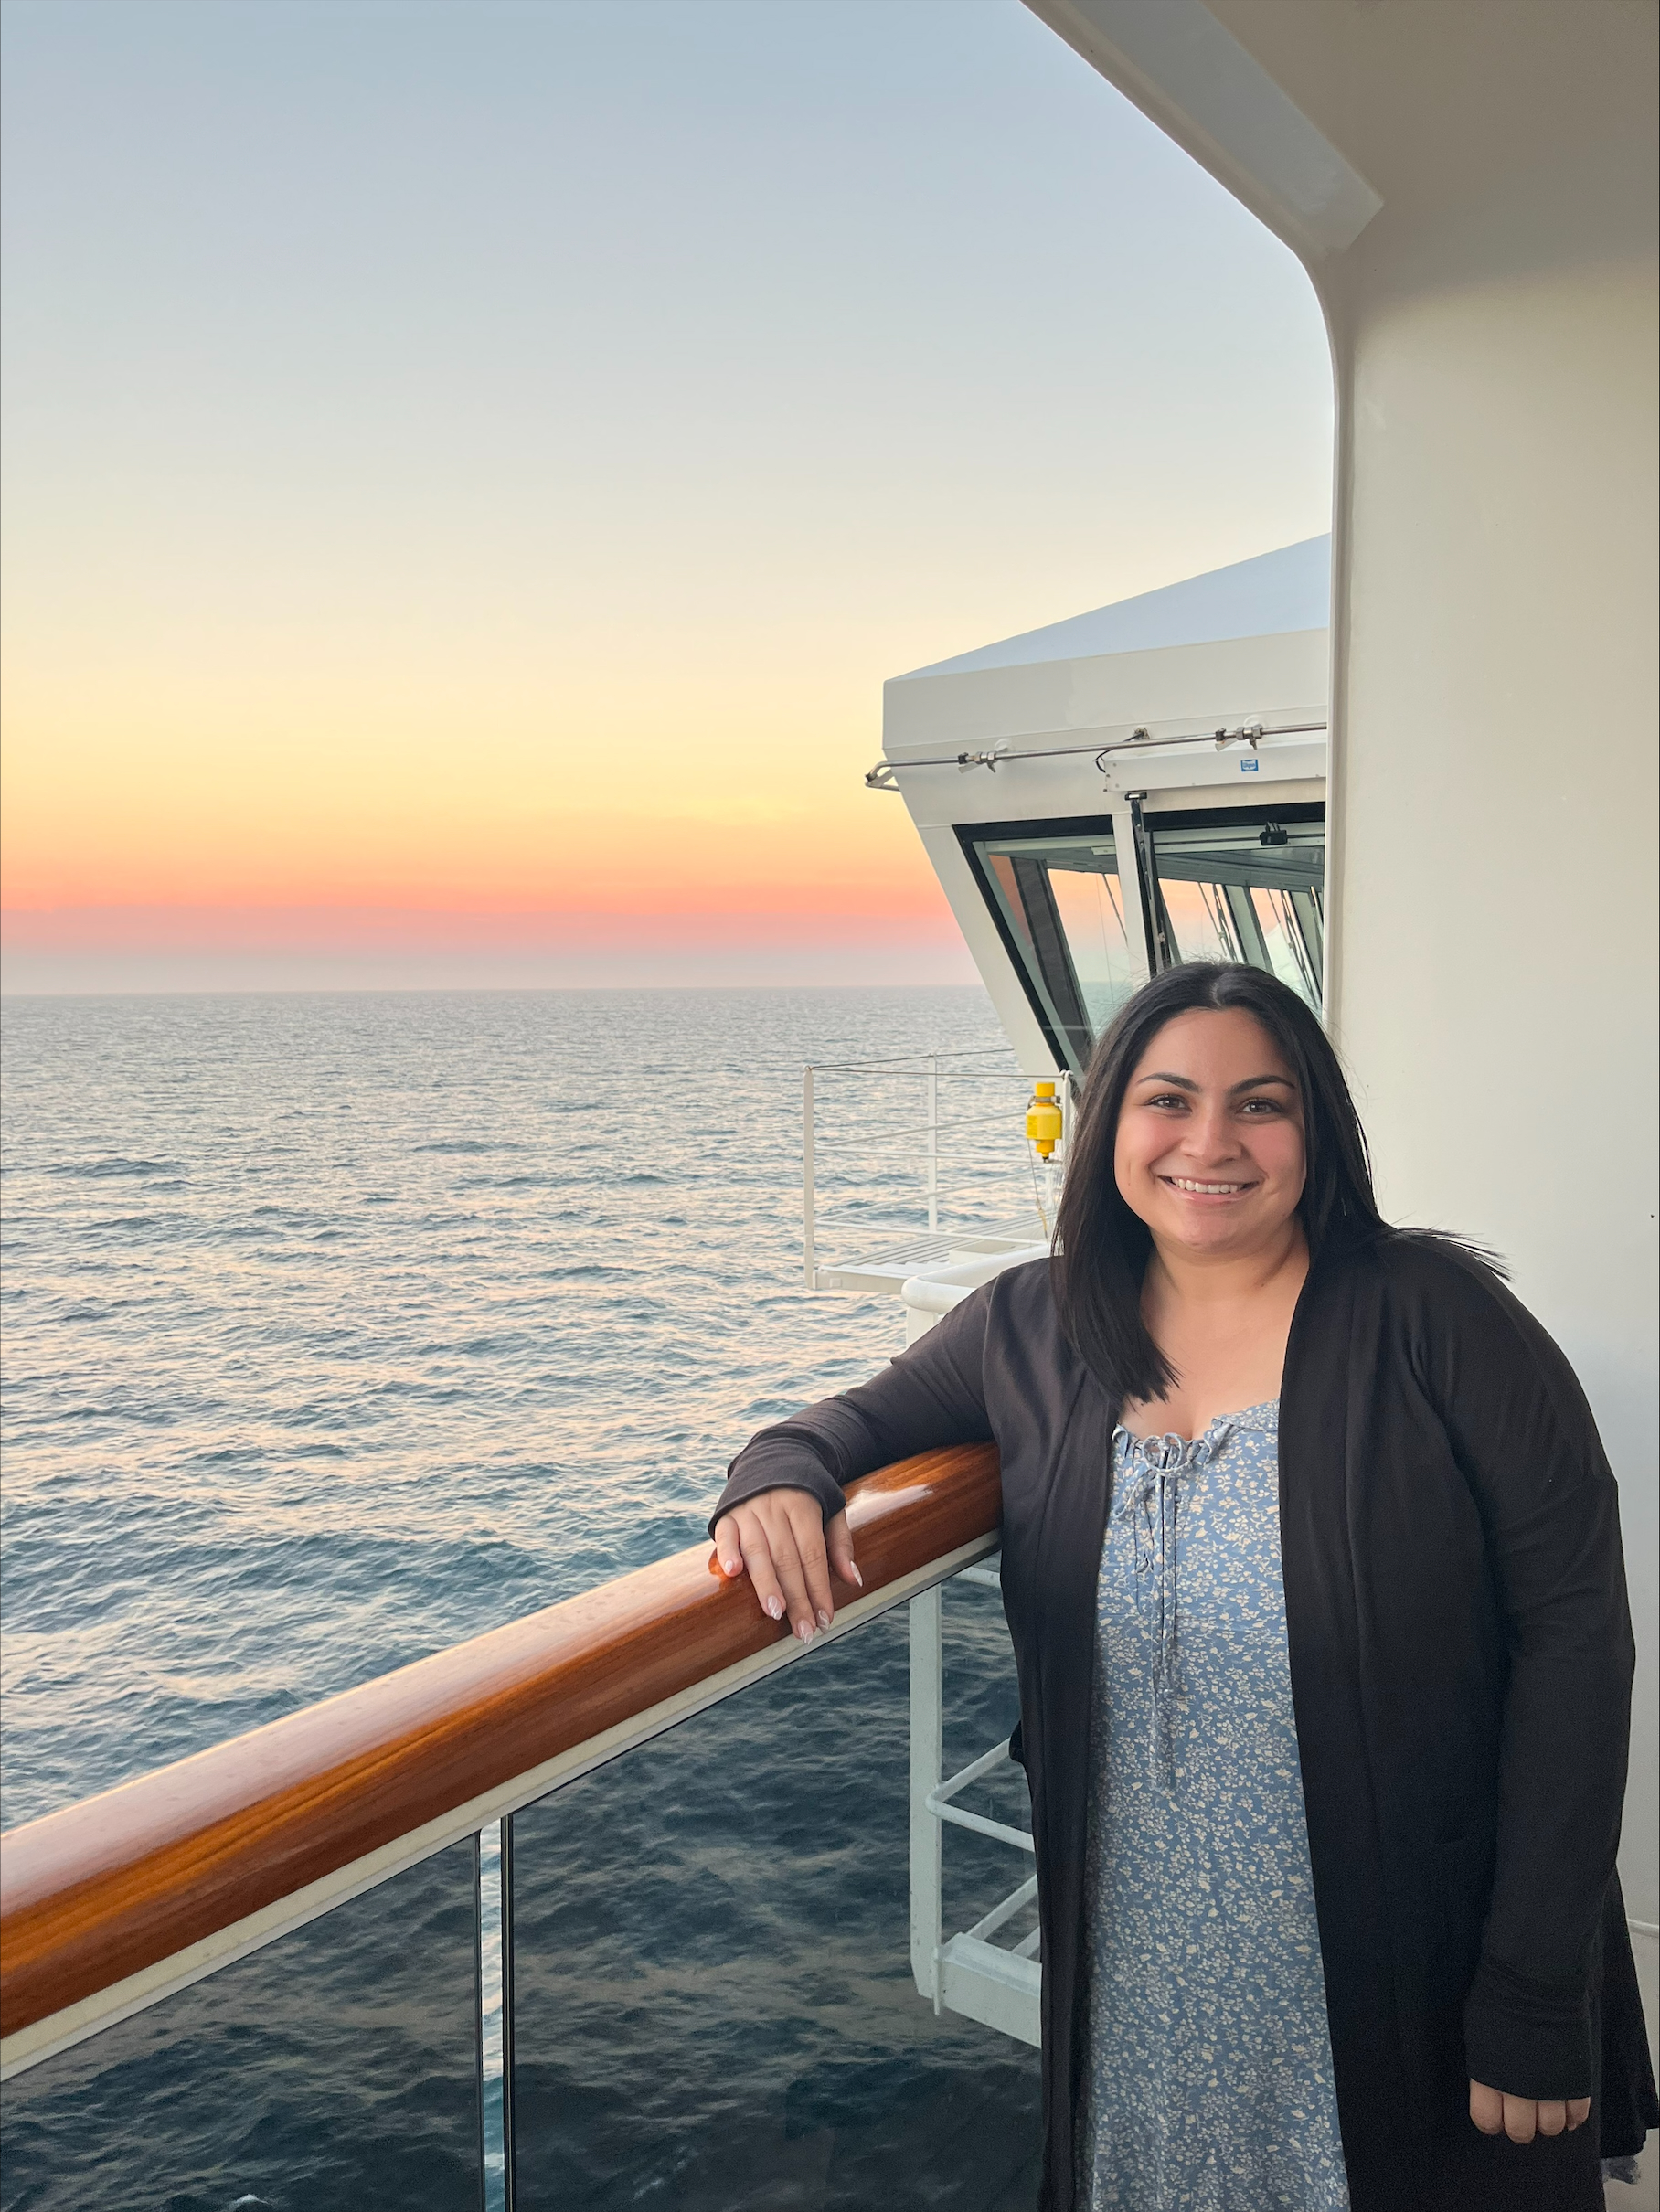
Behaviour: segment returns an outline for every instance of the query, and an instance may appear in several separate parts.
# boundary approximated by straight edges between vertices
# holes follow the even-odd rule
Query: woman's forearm
[[[827,1522],[844,1508],[846,1484],[887,1464],[948,1444],[986,1441],[990,1435],[985,1409],[983,1373],[987,1291],[976,1291],[868,1382],[813,1405],[787,1420],[759,1431],[734,1459],[709,1528],[734,1505],[774,1487],[795,1487],[813,1493]]]

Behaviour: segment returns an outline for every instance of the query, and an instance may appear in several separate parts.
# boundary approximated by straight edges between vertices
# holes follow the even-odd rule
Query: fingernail
[[[847,1579],[851,1580],[853,1584],[860,1590],[864,1587],[862,1576],[856,1564],[850,1561],[847,1568]]]
[[[784,1608],[782,1599],[776,1595],[768,1597],[764,1603],[764,1611],[776,1622],[782,1617]]]
[[[803,1643],[810,1643],[814,1632],[812,1623],[808,1622],[803,1622],[797,1624],[795,1632]]]
[[[722,1570],[728,1577],[736,1578],[742,1572],[742,1562],[740,1558],[722,1561]]]
[[[820,1608],[817,1613],[817,1619],[820,1628],[827,1630],[832,1624],[832,1616],[829,1611]]]

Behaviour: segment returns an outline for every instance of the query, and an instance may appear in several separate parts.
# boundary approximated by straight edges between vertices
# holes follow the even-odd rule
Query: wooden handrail
[[[785,1639],[790,1630],[761,1614],[749,1585],[711,1575],[706,1543],[17,1829],[0,1838],[0,2024],[9,2037],[177,1953]],[[997,1456],[990,1444],[929,1452],[869,1476],[850,1493],[850,1515],[867,1597],[995,1530],[1001,1514]],[[859,1594],[838,1585],[838,1607]]]

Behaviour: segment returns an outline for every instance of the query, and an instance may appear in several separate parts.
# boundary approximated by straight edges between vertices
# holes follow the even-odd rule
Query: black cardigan
[[[1632,1650],[1613,1482],[1587,1403],[1559,1348],[1493,1274],[1453,1244],[1394,1231],[1311,1267],[1288,1339],[1279,1420],[1281,1526],[1290,1658],[1339,2111],[1353,2212],[1601,2212],[1600,2156],[1630,2154],[1659,2120],[1614,1862],[1625,1773]],[[969,1297],[874,1379],[760,1433],[735,1459],[716,1515],[768,1487],[802,1486],[836,1513],[846,1482],[931,1446],[992,1439],[1002,1456],[1002,1589],[1019,1675],[1021,1755],[1032,1796],[1043,1947],[1044,2212],[1070,2212],[1083,2044],[1082,1885],[1095,1608],[1116,1409],[1060,1334],[1046,1260],[1007,1271]],[[1469,2077],[1520,2096],[1594,2099],[1591,2125],[1526,2147],[1480,2135],[1466,2116]]]

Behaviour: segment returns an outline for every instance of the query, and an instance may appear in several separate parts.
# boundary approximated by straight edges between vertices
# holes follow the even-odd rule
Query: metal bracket
[[[956,763],[961,773],[978,767],[984,767],[995,773],[1001,760],[1008,754],[1010,749],[1009,740],[1003,740],[991,750],[978,752],[961,752],[956,757]]]

